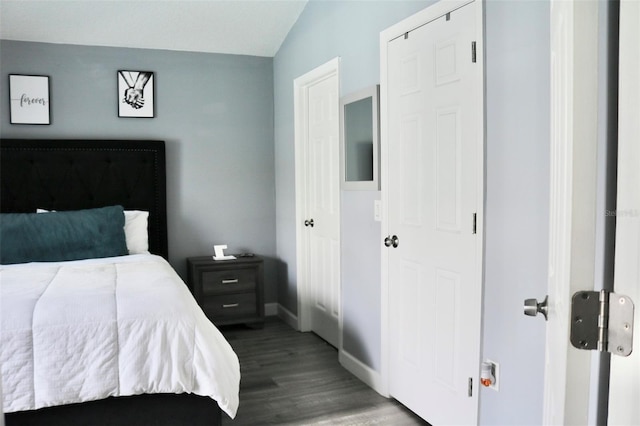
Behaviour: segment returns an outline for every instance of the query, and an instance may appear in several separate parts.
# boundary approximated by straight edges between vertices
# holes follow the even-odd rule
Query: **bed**
[[[237,358],[218,330],[208,321],[182,281],[168,263],[164,141],[79,140],[26,140],[4,139],[0,141],[0,208],[2,215],[3,239],[0,243],[2,311],[2,388],[6,424],[219,425],[223,415],[234,416],[238,405],[239,367]],[[59,255],[60,240],[84,237],[98,228],[101,242]],[[140,238],[141,215],[148,226],[144,240]],[[65,229],[57,235],[48,235],[50,229]],[[29,248],[27,256],[20,250],[21,244]],[[28,321],[34,327],[28,331],[23,327]],[[20,230],[14,234],[5,232],[5,228]],[[42,249],[34,259],[34,246]],[[37,389],[22,389],[28,384]],[[78,322],[89,317],[88,324]]]

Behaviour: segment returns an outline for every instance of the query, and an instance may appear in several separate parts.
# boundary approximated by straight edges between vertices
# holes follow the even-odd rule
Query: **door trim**
[[[591,374],[591,353],[573,348],[569,342],[571,296],[577,291],[593,289],[595,280],[595,260],[597,145],[597,108],[598,2],[551,0],[551,71],[550,190],[548,286],[549,292],[549,320],[546,331],[543,424],[588,424]]]
[[[340,85],[340,57],[335,58],[294,80],[294,136],[295,168],[296,250],[296,262],[298,331],[311,331],[311,319],[309,290],[307,277],[305,273],[309,267],[308,257],[309,239],[304,225],[305,215],[305,207],[308,201],[305,161],[308,155],[307,149],[308,143],[308,91],[310,87],[325,79],[336,76]],[[339,344],[338,349],[342,350],[342,334],[343,322],[342,307],[339,303]],[[336,178],[339,193],[340,178]],[[339,170],[339,164],[335,164],[334,170]]]
[[[485,124],[484,53],[484,18],[482,13],[484,0],[453,0],[439,2],[380,32],[380,125],[381,149],[380,153],[381,165],[381,198],[382,212],[381,233],[383,237],[389,234],[388,222],[389,210],[388,194],[389,188],[388,174],[389,166],[388,161],[389,155],[388,114],[388,74],[387,70],[388,50],[388,43],[393,40],[448,13],[474,2],[480,10],[477,14],[476,61],[479,71],[476,83],[481,89],[477,105],[479,126],[482,130],[482,135],[479,139],[480,146],[478,150],[478,205],[476,231],[477,235],[477,247],[476,274],[479,287],[483,285],[484,245],[485,151],[486,128]],[[378,392],[387,397],[391,396],[389,383],[390,377],[389,343],[390,339],[389,318],[389,293],[388,250],[380,240],[381,256],[381,380]],[[482,335],[480,341],[482,346]]]
[[[638,243],[640,239],[640,197],[636,183],[640,180],[640,171],[636,168],[640,161],[640,152],[637,139],[640,132],[640,124],[637,119],[640,115],[640,84],[638,77],[640,70],[640,49],[636,41],[640,39],[640,3],[632,0],[620,1],[619,77],[618,152],[617,185],[615,269],[614,291],[628,296],[635,302],[634,339],[635,351],[627,358],[612,356],[608,400],[608,425],[627,425],[640,423],[640,408],[636,405],[640,395],[640,300],[640,274],[637,267],[640,254]]]

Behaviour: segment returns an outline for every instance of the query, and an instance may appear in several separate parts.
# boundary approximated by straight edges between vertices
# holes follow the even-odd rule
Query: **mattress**
[[[233,418],[237,412],[240,375],[238,358],[222,334],[206,317],[178,275],[162,257],[148,254],[64,262],[34,263],[0,266],[0,293],[1,313],[0,356],[3,408],[6,413],[101,399],[113,396],[126,396],[147,393],[191,393],[209,397],[217,401],[220,408]]]

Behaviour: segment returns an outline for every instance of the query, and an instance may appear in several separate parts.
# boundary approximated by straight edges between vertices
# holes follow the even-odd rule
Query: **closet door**
[[[340,187],[339,164],[339,59],[336,58],[297,78],[294,83],[296,158],[296,188],[298,309],[298,326],[301,331],[312,331],[340,350],[341,344],[340,269]]]
[[[387,50],[388,93],[388,189],[386,193],[389,237],[384,242],[388,245],[389,385],[391,395],[432,424],[477,424],[478,403],[481,306],[481,235],[476,233],[476,220],[482,198],[482,159],[481,78],[481,65],[474,61],[473,43],[475,39],[479,8],[473,3],[440,16],[389,42]]]
[[[335,347],[339,348],[340,292],[340,245],[339,174],[337,168],[339,161],[339,114],[338,75],[333,75],[308,87],[309,111],[308,129],[307,186],[308,202],[307,207],[309,224],[306,228],[309,243],[308,280],[310,287],[310,295],[311,330]]]

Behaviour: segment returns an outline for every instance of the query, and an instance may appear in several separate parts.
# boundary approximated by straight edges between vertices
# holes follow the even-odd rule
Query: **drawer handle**
[[[232,304],[223,304],[222,307],[225,308],[234,308],[239,306],[239,303],[234,303]]]
[[[223,279],[222,282],[222,284],[234,284],[239,282],[239,279]]]

